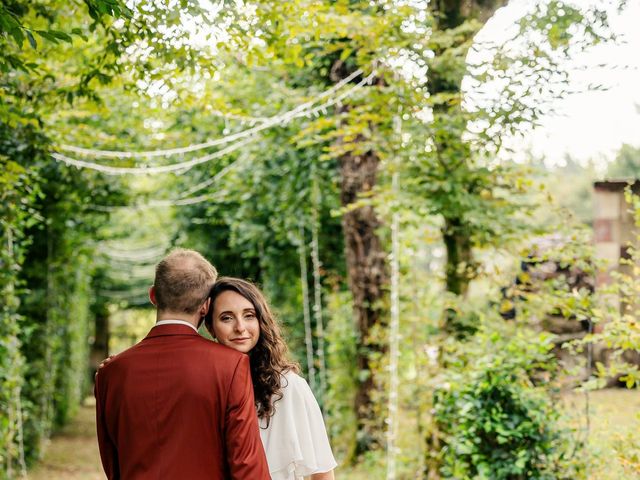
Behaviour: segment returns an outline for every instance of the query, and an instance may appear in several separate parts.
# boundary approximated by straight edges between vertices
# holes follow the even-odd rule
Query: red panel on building
[[[596,219],[594,222],[594,236],[596,242],[609,242],[613,240],[613,219]]]

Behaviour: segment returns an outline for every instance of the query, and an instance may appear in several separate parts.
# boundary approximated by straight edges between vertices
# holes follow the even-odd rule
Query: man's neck
[[[164,311],[162,312],[158,311],[156,317],[156,323],[165,320],[180,320],[188,323],[192,325],[197,329],[199,322],[199,318],[197,317],[190,316],[186,314],[182,313],[168,312]]]

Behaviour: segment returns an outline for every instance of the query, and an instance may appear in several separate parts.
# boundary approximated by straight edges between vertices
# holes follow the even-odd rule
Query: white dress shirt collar
[[[165,325],[170,324],[179,324],[186,325],[193,329],[196,333],[198,332],[197,328],[192,324],[188,322],[183,320],[171,319],[166,319],[168,320],[163,320],[156,322],[155,326]]]

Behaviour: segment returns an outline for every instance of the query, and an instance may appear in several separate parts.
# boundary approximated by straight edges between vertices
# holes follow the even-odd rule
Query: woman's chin
[[[232,342],[226,342],[228,343],[224,343],[224,345],[235,350],[245,354],[249,352],[252,348],[253,347],[249,344],[236,343]]]

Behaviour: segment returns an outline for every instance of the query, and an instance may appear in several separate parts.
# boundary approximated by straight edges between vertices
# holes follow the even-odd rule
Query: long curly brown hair
[[[267,424],[274,411],[274,403],[282,398],[282,387],[281,382],[282,374],[288,371],[299,372],[299,365],[289,359],[288,348],[283,338],[279,324],[260,289],[250,282],[239,278],[231,277],[220,277],[210,291],[211,305],[205,320],[206,328],[213,334],[213,319],[212,314],[214,305],[217,298],[221,293],[231,290],[241,295],[253,304],[259,322],[260,334],[256,346],[249,352],[251,373],[258,418],[267,419]]]

